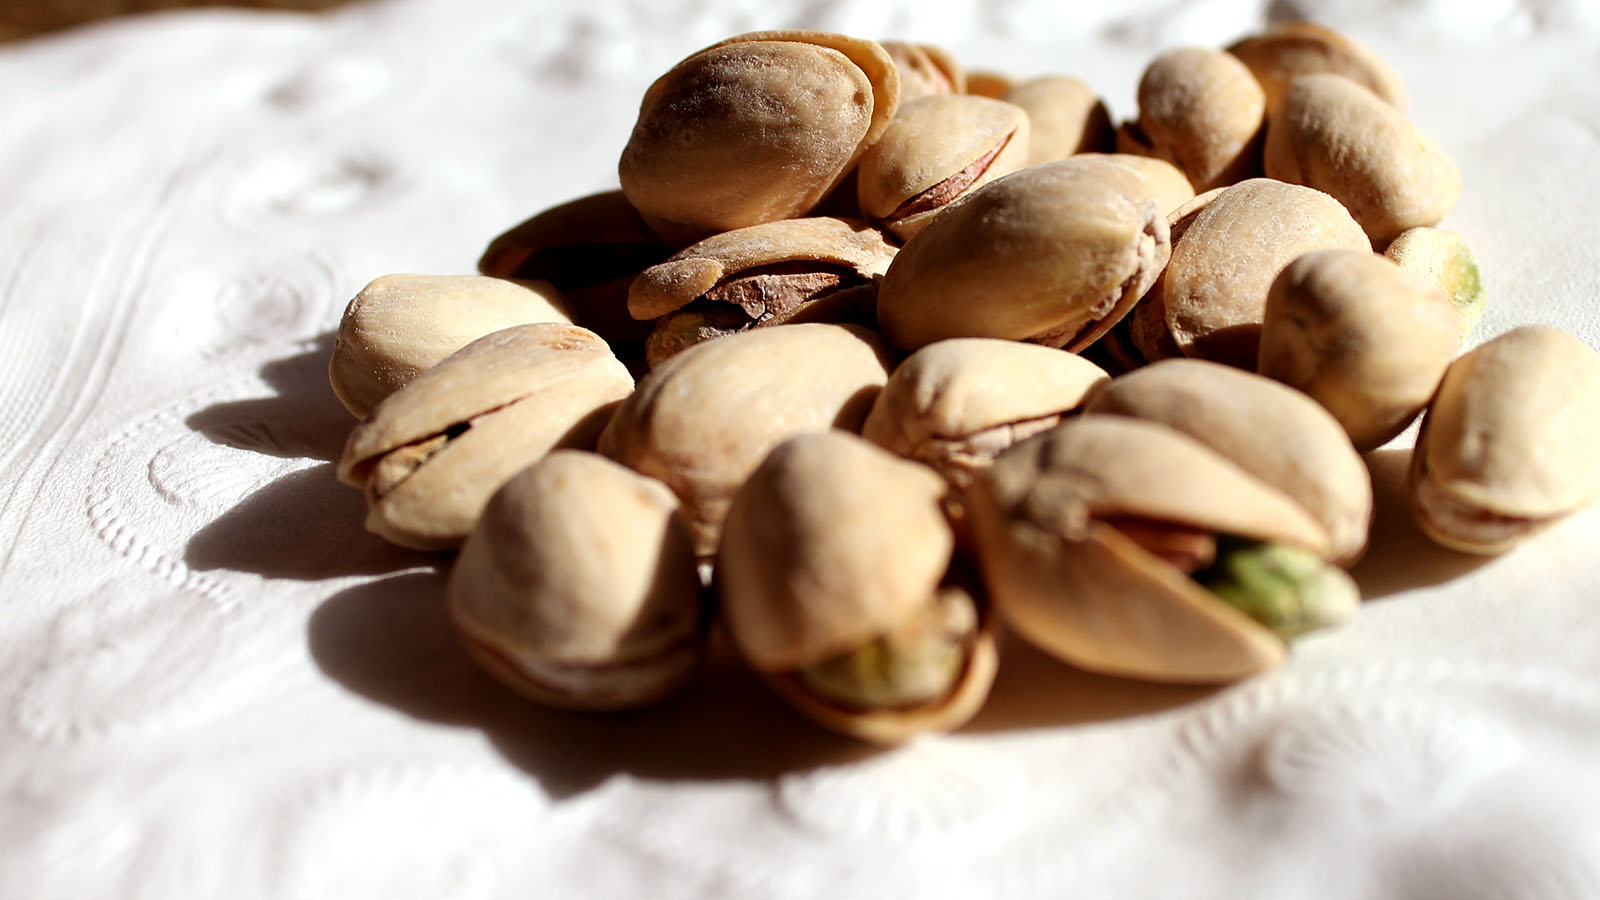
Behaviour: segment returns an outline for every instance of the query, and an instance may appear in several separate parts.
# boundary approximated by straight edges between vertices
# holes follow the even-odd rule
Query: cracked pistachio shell
[[[1156,278],[1170,253],[1165,215],[1149,182],[1134,169],[1106,157],[1082,156],[1021,170],[982,187],[936,218],[901,249],[879,288],[878,324],[891,345],[910,351],[952,337],[988,337],[1032,341],[1075,351],[1090,344],[1120,319]]]
[[[1119,350],[1124,358],[1124,365],[1131,369],[1149,362],[1181,357],[1182,353],[1167,326],[1164,296],[1166,275],[1164,271],[1113,333],[1118,339],[1111,346]],[[1189,199],[1168,214],[1170,240],[1174,247],[1202,209],[1227,188],[1215,188]]]
[[[889,354],[872,332],[853,326],[814,323],[755,329],[691,347],[651,371],[618,410],[599,440],[601,453],[665,483],[679,496],[695,534],[697,553],[708,557],[715,551],[727,505],[735,489],[776,445],[796,434],[833,428],[857,431],[888,376]]]
[[[1464,343],[1475,328],[1484,310],[1486,297],[1475,256],[1464,240],[1454,232],[1435,227],[1417,227],[1403,232],[1385,249],[1384,255],[1406,270],[1441,289],[1455,306],[1460,320],[1459,338]]]
[[[1331,248],[1371,250],[1365,233],[1338,201],[1316,190],[1269,179],[1251,179],[1228,188],[1198,211],[1174,247],[1165,274],[1161,300],[1169,333],[1183,354],[1233,365],[1248,370],[1255,370],[1263,311],[1273,278],[1290,262],[1310,251]]]
[[[966,80],[963,68],[950,54],[936,46],[895,41],[884,41],[880,44],[893,61],[899,74],[901,102],[906,102],[924,96],[939,94],[963,94],[966,89]]]
[[[1109,378],[1099,366],[1071,353],[1034,344],[986,338],[955,338],[928,345],[907,358],[892,373],[863,425],[863,437],[899,456],[929,465],[958,489],[969,483],[974,473],[989,464],[996,455],[1019,440],[1057,423],[1063,415],[1079,408],[1091,390]]]
[[[1410,485],[1413,514],[1424,532],[1441,545],[1464,552],[1490,554],[1502,552],[1546,526],[1592,502],[1600,492],[1600,355],[1579,339],[1546,325],[1527,325],[1505,333],[1457,359],[1448,369],[1424,418],[1412,459]]]
[[[1361,452],[1372,450],[1398,435],[1428,403],[1458,348],[1459,320],[1454,307],[1440,290],[1380,255],[1358,250],[1325,250],[1306,254],[1287,266],[1271,286],[1264,312],[1257,371],[1304,393],[1331,411]]]
[[[1085,404],[1084,412],[1128,416],[1160,423],[1196,440],[1300,504],[1328,533],[1333,561],[1346,564],[1357,560],[1365,548],[1374,507],[1370,473],[1338,421],[1311,398],[1266,377],[1204,360],[1169,359],[1120,376],[1100,386]]]
[[[529,324],[501,330],[470,343],[386,398],[351,432],[338,466],[339,480],[364,490],[369,502],[366,529],[400,545],[420,549],[451,549],[464,540],[492,493],[515,472],[557,447],[590,446],[616,403],[632,391],[632,378],[598,335],[570,324]]]
[[[564,294],[575,323],[598,333],[621,353],[641,343],[650,327],[632,318],[626,309],[629,284],[641,271],[667,258],[673,250],[651,231],[620,190],[588,195],[544,210],[493,239],[478,262],[479,272],[495,277],[544,280]]]
[[[721,608],[730,634],[743,655],[792,703],[824,724],[868,740],[895,743],[923,730],[956,728],[977,710],[994,676],[993,633],[976,629],[959,641],[966,658],[936,699],[901,707],[854,709],[811,691],[795,672],[860,648],[909,621],[934,601],[951,562],[954,538],[939,506],[944,482],[927,468],[898,458],[851,434],[830,431],[796,436],[777,446],[733,496],[716,569]]]
[[[1145,183],[1148,190],[1152,192],[1163,214],[1168,215],[1193,199],[1196,193],[1188,178],[1172,163],[1151,156],[1120,152],[1110,153],[1086,153],[1076,154],[1073,159],[1088,165],[1116,165],[1128,170]]]
[[[1328,28],[1306,22],[1284,22],[1272,26],[1263,33],[1246,37],[1229,46],[1226,50],[1245,64],[1260,83],[1265,93],[1268,109],[1274,107],[1292,79],[1298,76],[1325,73],[1343,76],[1361,85],[1404,114],[1409,103],[1404,83],[1388,63],[1367,48]]]
[[[1443,149],[1400,112],[1355,82],[1337,75],[1318,74],[1294,78],[1269,121],[1264,152],[1266,176],[1314,188],[1335,197],[1365,229],[1374,247],[1382,248],[1408,228],[1436,225],[1458,200],[1462,190],[1461,172]]]
[[[1085,82],[1071,76],[1055,75],[1035,78],[1014,86],[1002,98],[1023,109],[1030,122],[1028,166],[1056,161],[1083,152],[1109,152],[1113,146],[1113,130],[1108,110],[1103,101]]]
[[[892,59],[877,42],[813,31],[768,31],[731,38],[692,55],[650,85],[618,168],[623,192],[656,232],[670,242],[687,243],[714,233],[807,214],[844,178],[867,147],[875,143],[897,110],[900,79]]]
[[[969,95],[934,95],[903,103],[878,142],[862,156],[857,172],[857,194],[861,212],[901,239],[909,239],[952,203],[981,186],[1026,166],[1029,149],[1029,118],[1021,108],[999,100]]]
[[[450,577],[447,594],[451,616],[469,652],[496,678],[536,701],[561,707],[598,710],[632,708],[662,700],[688,683],[703,653],[705,631],[700,581],[688,526],[678,511],[677,499],[665,486],[592,453],[560,449],[514,475],[492,497],[461,550]]]
[[[1234,57],[1220,51],[1195,47],[1170,50],[1156,57],[1144,71],[1137,92],[1139,113],[1132,134],[1153,156],[1169,161],[1182,170],[1196,191],[1202,192],[1261,174],[1261,140],[1266,106],[1261,87],[1245,66]]]
[[[396,391],[422,372],[479,337],[515,325],[537,322],[571,323],[561,294],[547,283],[520,284],[492,277],[400,274],[379,277],[364,287],[346,307],[337,332],[329,369],[330,385],[342,404],[357,418],[364,418],[380,400]]]
[[[992,601],[1021,636],[1068,662],[1098,672],[1162,681],[1221,682],[1245,677],[1275,665],[1285,652],[1281,640],[1124,533],[1136,522],[1292,545],[1326,557],[1327,535],[1298,504],[1188,437],[1156,423],[1116,416],[1084,415],[1012,447],[974,481],[966,499],[984,579]]]

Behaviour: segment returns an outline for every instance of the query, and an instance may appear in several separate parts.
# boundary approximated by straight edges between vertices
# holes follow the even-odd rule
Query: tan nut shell
[[[807,31],[767,31],[738,36],[695,53],[657,80],[646,92],[637,122],[618,166],[622,189],[652,228],[669,241],[684,243],[718,232],[806,214],[841,181],[865,149],[875,143],[898,107],[899,77],[893,61],[878,43],[836,34]]]
[[[1158,276],[1169,252],[1165,215],[1147,181],[1134,170],[1108,158],[1085,156],[1028,168],[991,182],[936,218],[901,249],[879,288],[878,321],[884,336],[896,347],[910,350],[951,337],[988,337],[1037,341],[1075,351],[1090,344],[1117,321]]]
[[[621,405],[600,439],[601,452],[629,467],[663,481],[679,496],[695,534],[697,552],[704,557],[714,552],[729,499],[737,487],[775,446],[792,435],[835,427],[857,431],[888,375],[889,354],[872,332],[848,325],[802,324],[752,330],[694,346],[670,358],[641,381],[636,392]]]
[[[930,344],[910,356],[894,370],[863,425],[862,436],[897,455],[929,465],[956,486],[964,486],[975,471],[1011,442],[982,441],[982,447],[972,447],[972,440],[1006,426],[1060,415],[1080,407],[1091,390],[1110,377],[1093,363],[1069,352],[1033,344],[986,338],[956,338]]]
[[[1213,532],[1288,543],[1326,553],[1326,534],[1297,504],[1189,438],[1156,423],[1113,416],[1084,415],[1015,446],[975,481],[966,498],[986,584],[993,602],[1022,636],[1067,661],[1100,672],[1164,681],[1213,682],[1239,679],[1272,666],[1283,656],[1284,646],[1274,635],[1105,523],[1107,517],[1125,516],[1175,524]]]
[[[1153,193],[1163,214],[1169,216],[1196,197],[1196,191],[1184,173],[1170,162],[1147,155],[1118,152],[1114,153],[1078,153],[1072,158],[1094,165],[1114,164],[1130,171],[1145,183],[1147,189]]]
[[[1369,471],[1336,419],[1306,395],[1257,374],[1202,360],[1170,359],[1122,375],[1101,386],[1084,406],[1085,413],[1123,415],[1160,423],[1193,438],[1300,504],[1328,533],[1333,561],[1343,565],[1355,561],[1364,550],[1373,513],[1373,495]]]
[[[1006,101],[1022,108],[1027,114],[1030,124],[1028,166],[1056,161],[1083,152],[1109,152],[1113,146],[1113,130],[1108,110],[1101,98],[1084,82],[1071,76],[1056,75],[1034,78],[1013,87],[1002,97]]]
[[[1174,247],[1163,280],[1162,302],[1170,334],[1184,355],[1221,362],[1251,371],[1255,369],[1263,310],[1272,281],[1287,264],[1309,251],[1328,248],[1371,249],[1365,233],[1336,200],[1316,190],[1267,179],[1250,179],[1229,188],[1201,208]]]
[[[878,142],[862,156],[856,173],[858,200],[862,214],[878,222],[902,240],[910,238],[958,198],[1027,164],[1029,149],[1029,119],[1021,108],[999,100],[962,94],[929,96],[903,103]],[[918,196],[947,182],[950,178],[962,183],[933,208],[906,213],[900,207]]]
[[[1527,325],[1504,334],[1462,356],[1450,366],[1424,419],[1411,466],[1412,511],[1425,533],[1446,547],[1473,553],[1500,553],[1540,528],[1592,502],[1600,492],[1600,355],[1579,339],[1546,325]]]
[[[1334,415],[1359,451],[1371,451],[1401,433],[1428,402],[1458,348],[1459,318],[1454,306],[1441,290],[1380,255],[1358,250],[1323,250],[1304,255],[1286,267],[1272,285],[1264,311],[1257,371],[1309,395]]]
[[[700,583],[689,528],[679,513],[676,498],[665,486],[592,453],[561,449],[517,473],[493,495],[453,567],[447,593],[452,618],[472,655],[502,682],[542,703],[581,709],[621,709],[653,703],[683,687],[697,666],[703,647]]]
[[[1176,164],[1199,193],[1261,174],[1261,142],[1266,106],[1263,90],[1247,68],[1235,57],[1212,49],[1192,47],[1170,50],[1158,56],[1147,67],[1138,86],[1138,128],[1152,155]]]
[[[1264,153],[1265,172],[1270,177],[1325,191],[1345,206],[1379,250],[1408,228],[1437,224],[1458,200],[1462,190],[1461,172],[1443,149],[1400,112],[1351,80],[1335,75],[1318,74],[1300,77],[1293,80],[1270,119]]]
[[[520,284],[491,277],[398,274],[383,276],[366,285],[347,306],[342,316],[329,366],[329,383],[342,404],[358,418],[366,417],[374,405],[425,370],[479,337],[514,325],[536,322],[570,323],[563,296],[547,283]]]
[[[498,331],[471,343],[378,404],[369,418],[353,428],[338,466],[338,478],[347,484],[364,488],[384,457],[466,422],[472,427],[448,442],[384,495],[370,498],[366,528],[395,543],[420,549],[454,548],[467,536],[488,498],[510,475],[558,446],[580,446],[593,441],[613,403],[630,394],[633,379],[596,334],[573,325],[531,324]]]
[[[766,673],[786,673],[855,649],[902,622],[934,597],[950,563],[955,540],[939,506],[945,483],[925,467],[904,461],[851,434],[832,431],[796,436],[777,446],[732,497],[718,559],[718,586],[722,612],[733,640],[755,668]],[[956,727],[975,711],[992,678],[992,635],[983,634],[989,665],[967,665],[953,694],[930,707],[864,713],[836,708],[827,724],[873,740],[903,740],[915,730]],[[800,709],[813,715],[830,707],[793,681],[776,680],[790,700],[806,698]],[[971,682],[982,675],[982,689],[973,696]]]
[[[1275,106],[1290,81],[1297,76],[1321,73],[1340,75],[1360,84],[1404,114],[1409,97],[1403,82],[1388,63],[1371,51],[1333,30],[1307,22],[1284,22],[1272,26],[1262,34],[1249,36],[1229,46],[1226,51],[1243,61],[1259,81],[1266,95],[1268,108]]]
[[[726,279],[751,268],[787,261],[815,261],[849,268],[866,280],[884,274],[898,250],[878,231],[862,222],[832,217],[813,217],[765,223],[718,234],[691,245],[663,262],[644,271],[629,289],[629,312],[638,319],[655,319],[684,307]]]
[[[895,41],[881,41],[881,45],[894,62],[900,77],[900,99],[902,103],[924,96],[940,94],[960,94],[966,91],[966,80],[963,68],[949,53],[936,46]]]

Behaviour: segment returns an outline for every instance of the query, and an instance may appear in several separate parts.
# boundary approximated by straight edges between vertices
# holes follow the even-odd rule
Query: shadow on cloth
[[[357,421],[334,396],[327,377],[335,336],[332,331],[319,335],[311,346],[295,355],[264,363],[258,374],[276,394],[272,397],[217,403],[195,412],[186,419],[186,425],[216,443],[276,456],[336,461],[342,453],[346,439]]]
[[[1367,553],[1350,571],[1360,588],[1365,601],[1415,588],[1438,585],[1468,573],[1492,561],[1494,557],[1459,553],[1439,546],[1422,532],[1412,517],[1407,482],[1412,448],[1377,449],[1364,457],[1373,478],[1374,516]]]

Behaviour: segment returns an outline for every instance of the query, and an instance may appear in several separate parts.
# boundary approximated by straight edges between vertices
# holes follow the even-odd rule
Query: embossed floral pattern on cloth
[[[1411,89],[1411,116],[1456,159],[1467,187],[1445,223],[1473,246],[1491,296],[1471,344],[1533,321],[1554,324],[1597,346],[1599,86],[1582,77],[1600,52],[1600,12],[1583,2],[1138,2],[1093,9],[1043,0],[855,3],[835,0],[780,9],[746,0],[614,4],[391,0],[314,16],[209,10],[132,20],[0,47],[7,125],[0,143],[0,603],[0,897],[932,897],[1149,896],[1563,898],[1600,896],[1600,606],[1600,510],[1590,508],[1499,559],[1468,558],[1432,546],[1408,518],[1404,478],[1415,426],[1369,456],[1378,509],[1370,553],[1353,571],[1366,603],[1352,626],[1305,639],[1276,671],[1221,690],[1152,685],[1083,673],[1009,640],[990,702],[966,728],[883,752],[829,735],[790,712],[720,647],[690,694],[661,708],[601,718],[534,708],[477,671],[452,632],[443,600],[449,557],[398,549],[363,531],[363,498],[337,483],[333,467],[353,421],[328,388],[327,365],[342,307],[369,280],[389,272],[469,273],[492,237],[540,209],[616,185],[616,161],[651,79],[706,43],[753,28],[806,27],[938,43],[972,69],[1081,77],[1126,120],[1145,63],[1174,45],[1221,46],[1290,12],[1338,27],[1390,60]]]

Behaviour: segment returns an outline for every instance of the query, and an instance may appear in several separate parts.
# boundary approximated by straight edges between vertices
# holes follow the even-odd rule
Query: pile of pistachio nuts
[[[369,530],[403,546],[458,552],[446,594],[453,620],[474,659],[520,693],[560,708],[623,709],[659,701],[691,683],[716,631],[788,702],[823,725],[878,743],[960,726],[981,707],[997,669],[1000,624],[1075,667],[1146,680],[1218,684],[1275,666],[1296,635],[1349,620],[1361,599],[1345,569],[1365,552],[1373,513],[1371,477],[1363,456],[1423,417],[1409,476],[1417,524],[1446,548],[1498,554],[1600,494],[1600,356],[1579,340],[1542,324],[1517,328],[1459,356],[1484,302],[1472,251],[1440,223],[1462,191],[1458,168],[1406,115],[1406,90],[1388,64],[1334,31],[1288,22],[1220,49],[1178,48],[1151,61],[1138,86],[1137,118],[1117,125],[1090,86],[1064,74],[1019,81],[967,71],[938,48],[797,30],[740,35],[692,54],[650,85],[619,164],[620,189],[548,208],[495,239],[472,276],[386,275],[348,304],[329,369],[334,392],[357,417],[337,474],[366,493]]]

